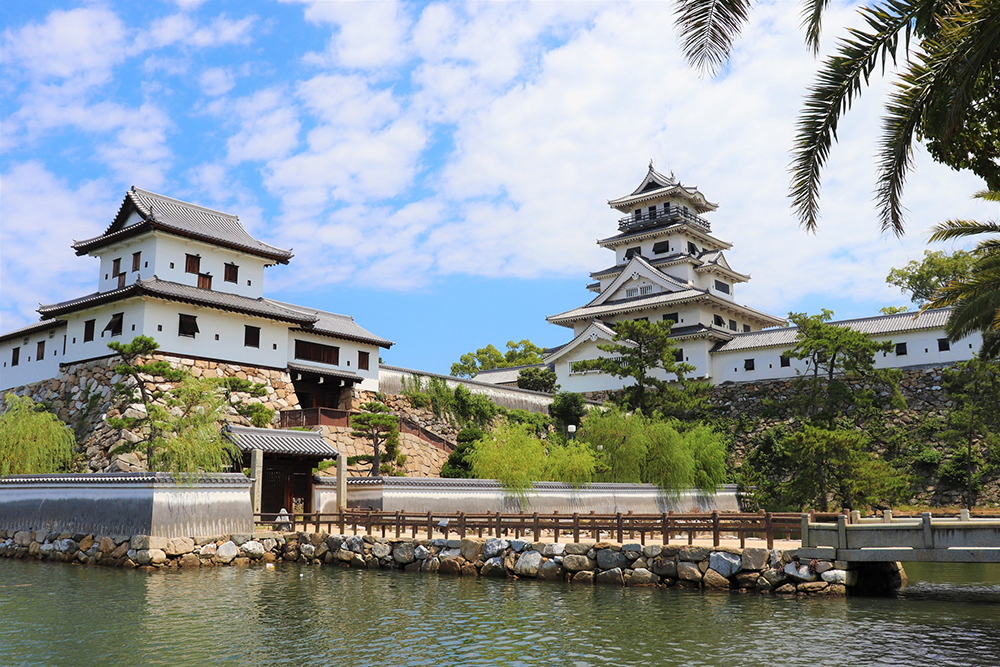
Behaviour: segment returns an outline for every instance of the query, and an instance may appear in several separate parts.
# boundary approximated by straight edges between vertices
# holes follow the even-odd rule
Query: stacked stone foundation
[[[510,539],[414,539],[298,532],[263,532],[205,537],[103,536],[35,531],[0,531],[0,556],[149,571],[225,566],[264,566],[280,562],[329,567],[400,570],[408,573],[560,581],[581,585],[603,585],[682,588],[783,595],[840,597],[852,592],[888,592],[905,585],[905,574],[898,563],[871,564],[861,570],[849,569],[846,563],[815,560],[801,563],[794,550],[784,550],[601,542],[557,543]]]

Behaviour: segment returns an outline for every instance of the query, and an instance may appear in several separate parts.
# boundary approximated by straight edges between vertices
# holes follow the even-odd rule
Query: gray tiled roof
[[[27,336],[37,332],[59,327],[65,324],[65,321],[61,320],[48,319],[33,323],[7,333],[0,335],[0,342],[23,336]]]
[[[133,235],[153,229],[157,229],[240,250],[284,263],[292,257],[292,253],[262,242],[250,236],[240,223],[237,216],[199,206],[133,187],[129,191],[114,221],[101,236],[77,242],[73,246],[78,254],[83,254]],[[125,222],[133,211],[138,211],[144,221],[125,227]]]
[[[589,318],[597,318],[640,307],[652,307],[708,295],[704,291],[693,289],[687,289],[671,293],[664,293],[605,302],[595,306],[585,306],[548,317],[549,321],[580,319]]]
[[[951,309],[943,308],[930,310],[920,313],[903,313],[829,322],[833,325],[845,326],[859,332],[874,336],[878,336],[919,330],[945,328]],[[755,332],[734,334],[733,339],[715,349],[713,353],[775,347],[790,347],[796,344],[798,336],[798,327],[786,327]]]
[[[316,321],[307,327],[303,327],[302,331],[329,335],[377,345],[381,347],[388,348],[395,344],[391,341],[376,335],[360,326],[351,316],[342,315],[296,305],[269,299],[263,299],[279,307],[315,317]]]
[[[182,473],[178,475],[167,472],[138,472],[126,473],[118,472],[116,473],[83,473],[20,475],[0,477],[0,484],[43,484],[47,485],[70,484],[167,484],[188,483],[191,479],[191,475]],[[253,480],[242,473],[198,473],[196,479],[199,483],[249,486]]]
[[[137,296],[150,296],[172,301],[180,301],[230,311],[239,312],[302,325],[312,324],[317,321],[317,317],[283,307],[262,298],[256,299],[228,293],[210,290],[159,279],[154,276],[151,280],[138,280],[133,284],[120,289],[104,292],[100,292],[67,301],[40,307],[39,311],[43,318],[49,318],[102,304]]]
[[[356,383],[360,383],[364,378],[354,372],[300,363],[289,363],[287,367],[289,371],[304,373],[312,373],[324,376],[347,380]]]
[[[228,425],[223,430],[223,435],[242,451],[260,450],[266,453],[322,458],[336,458],[338,453],[324,438],[319,432],[257,428]]]

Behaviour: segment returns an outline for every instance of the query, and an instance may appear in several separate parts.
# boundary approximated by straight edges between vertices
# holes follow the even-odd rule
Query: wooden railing
[[[311,528],[318,533],[324,528],[330,533],[346,534],[349,526],[355,535],[360,530],[369,535],[402,537],[408,533],[414,539],[421,533],[431,540],[438,533],[446,539],[453,534],[459,537],[478,536],[525,538],[541,541],[543,533],[558,541],[562,537],[578,543],[584,536],[594,540],[613,539],[621,544],[626,538],[645,544],[648,538],[659,537],[663,545],[678,537],[686,535],[687,544],[692,544],[697,535],[711,534],[715,546],[719,545],[724,535],[737,535],[743,548],[747,536],[756,536],[766,540],[768,548],[773,548],[776,535],[784,535],[791,540],[801,529],[801,513],[732,513],[728,512],[640,514],[626,513],[606,514],[586,513],[563,514],[444,513],[385,512],[365,510],[349,510],[341,513],[286,514],[255,514],[256,523],[279,530],[293,531]],[[814,519],[827,518],[825,514],[813,514]]]

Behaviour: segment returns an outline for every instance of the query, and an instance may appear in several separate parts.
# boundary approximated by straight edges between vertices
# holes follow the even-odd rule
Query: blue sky
[[[68,245],[106,228],[130,185],[238,214],[251,234],[297,253],[290,266],[268,269],[266,293],[274,298],[353,315],[362,325],[398,343],[382,357],[390,363],[443,373],[466,350],[526,338],[546,347],[566,342],[570,331],[546,323],[544,317],[588,302],[588,274],[613,262],[593,241],[615,233],[618,215],[605,202],[633,190],[651,160],[721,205],[710,217],[716,235],[736,244],[728,256],[733,267],[754,277],[735,291],[738,301],[778,314],[831,308],[842,318],[867,315],[905,299],[883,281],[889,269],[921,255],[930,225],[949,217],[992,217],[996,211],[969,198],[981,186],[977,179],[934,164],[920,150],[905,195],[910,224],[903,240],[880,235],[871,197],[879,107],[887,86],[877,81],[843,124],[824,181],[822,227],[816,236],[799,230],[788,208],[786,170],[798,106],[818,64],[803,47],[797,7],[788,2],[760,4],[723,77],[703,78],[685,66],[676,42],[671,3],[472,3],[145,1],[4,3],[0,97],[0,329],[6,331],[35,320],[37,306],[96,290],[96,260],[75,257]],[[857,20],[851,5],[833,2],[826,22],[826,50],[844,26]]]

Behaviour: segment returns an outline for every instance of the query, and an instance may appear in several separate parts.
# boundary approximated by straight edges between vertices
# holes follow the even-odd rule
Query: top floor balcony
[[[668,205],[661,209],[636,209],[632,215],[626,216],[619,220],[619,230],[623,232],[630,232],[666,224],[680,223],[684,222],[693,224],[707,232],[711,231],[710,223],[700,216],[681,206]]]

